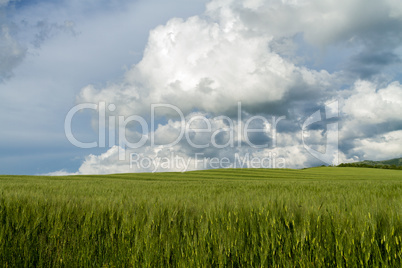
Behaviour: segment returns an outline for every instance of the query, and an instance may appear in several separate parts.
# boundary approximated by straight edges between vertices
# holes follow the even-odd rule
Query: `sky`
[[[124,173],[129,172],[182,171],[198,169],[240,167],[274,167],[301,168],[366,160],[381,160],[402,157],[402,2],[398,0],[211,0],[132,1],[124,0],[67,0],[48,1],[0,0],[0,174],[51,175]]]

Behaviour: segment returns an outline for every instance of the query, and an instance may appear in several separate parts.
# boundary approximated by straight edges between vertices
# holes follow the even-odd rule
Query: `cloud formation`
[[[276,148],[254,149],[250,147],[210,148],[198,150],[183,141],[171,148],[146,146],[138,151],[128,149],[126,153],[137,153],[144,157],[153,157],[173,151],[180,155],[194,160],[195,153],[201,152],[210,157],[227,157],[233,165],[235,153],[262,156],[275,152],[277,156],[286,159],[288,167],[301,167],[321,164],[306,151],[301,139],[303,134],[300,126],[307,117],[330,101],[338,100],[341,104],[340,133],[340,161],[363,160],[366,156],[374,159],[400,157],[400,148],[390,145],[400,142],[402,87],[389,70],[401,63],[399,50],[402,39],[402,2],[393,0],[381,1],[345,0],[339,1],[305,0],[298,1],[260,0],[237,1],[233,0],[213,0],[207,6],[204,14],[186,19],[174,18],[152,30],[141,61],[130,68],[121,80],[100,88],[90,85],[82,89],[77,98],[79,103],[98,103],[102,101],[116,105],[115,114],[127,116],[134,115],[149,116],[151,104],[166,103],[177,106],[188,118],[199,112],[209,117],[224,115],[234,119],[238,102],[242,102],[243,116],[286,116],[286,120],[278,128],[278,144]],[[87,173],[133,172],[127,168],[127,162],[118,162],[116,158],[118,147],[114,147],[100,156],[91,155],[84,162],[78,172]],[[347,53],[339,71],[333,72],[304,64],[303,58],[310,56],[304,43],[323,53],[338,46],[344,48]],[[177,134],[179,122],[176,114],[167,112],[160,115],[155,134],[160,140],[172,138]],[[312,125],[310,136],[318,150],[325,150],[322,145],[328,135],[327,123]],[[272,141],[272,137],[259,132],[252,139],[263,144]],[[235,118],[235,125],[246,122]],[[194,135],[201,142],[207,137]],[[131,133],[135,137],[137,129],[133,129]]]
[[[79,102],[90,102],[96,100],[107,100],[119,107],[123,106],[121,113],[126,114],[142,114],[148,111],[151,103],[167,103],[178,106],[187,114],[195,109],[213,113],[227,113],[237,105],[237,101],[241,100],[246,109],[262,111],[266,113],[275,113],[274,107],[279,107],[283,111],[287,110],[286,105],[291,106],[295,100],[317,98],[321,96],[329,87],[332,76],[324,70],[317,71],[298,66],[268,48],[273,39],[273,35],[268,33],[256,33],[245,25],[241,18],[232,13],[224,12],[216,19],[215,15],[205,18],[198,16],[192,17],[187,20],[177,19],[172,19],[165,25],[158,27],[151,32],[142,60],[131,68],[125,75],[122,83],[98,90],[91,86],[84,88],[79,97]],[[211,4],[206,14],[213,13]]]
[[[25,56],[26,52],[26,48],[17,41],[15,37],[16,31],[16,25],[8,21],[7,16],[6,10],[10,0],[1,0],[0,3],[0,82],[12,76],[12,72],[15,67],[20,64]]]
[[[0,81],[10,77],[12,74],[12,70],[22,61],[25,56],[26,50],[12,37],[9,26],[3,24],[1,25],[0,38]]]

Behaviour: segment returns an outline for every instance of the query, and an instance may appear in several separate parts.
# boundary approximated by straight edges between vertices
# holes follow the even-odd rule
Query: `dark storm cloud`
[[[375,75],[383,72],[385,68],[391,66],[400,65],[402,61],[400,56],[392,52],[388,51],[383,52],[369,51],[364,52],[360,53],[355,56],[351,58],[351,61],[348,67],[349,71],[356,74],[359,78],[364,79],[369,79]]]

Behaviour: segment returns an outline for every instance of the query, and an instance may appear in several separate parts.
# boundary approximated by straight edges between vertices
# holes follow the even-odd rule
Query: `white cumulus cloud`
[[[178,106],[186,113],[190,112],[195,109],[216,113],[226,112],[235,106],[240,99],[247,106],[267,106],[267,104],[280,102],[295,93],[299,96],[312,96],[311,92],[319,94],[327,89],[331,75],[325,71],[317,71],[298,66],[269,49],[269,45],[273,38],[272,34],[255,34],[244,24],[242,20],[233,14],[223,13],[219,19],[205,18],[198,16],[192,17],[187,20],[173,19],[166,24],[151,31],[143,58],[139,63],[135,65],[125,74],[123,82],[98,90],[91,86],[84,88],[79,97],[79,102],[90,102],[104,100],[115,104],[119,107],[124,106],[122,113],[129,112],[139,114],[149,110],[150,103],[168,103]]]
[[[212,116],[227,114],[233,117],[237,104],[240,100],[245,110],[244,115],[289,115],[288,121],[279,128],[276,148],[258,149],[246,146],[196,148],[184,140],[171,147],[146,145],[138,149],[128,149],[123,152],[128,155],[133,153],[144,159],[166,157],[172,152],[196,164],[195,153],[201,153],[208,157],[228,158],[232,166],[236,161],[234,154],[249,155],[262,158],[272,153],[286,160],[286,167],[300,168],[322,163],[307,152],[303,143],[301,127],[304,118],[329,101],[338,99],[341,105],[339,162],[348,162],[365,158],[380,159],[400,156],[402,87],[400,83],[391,79],[370,79],[386,67],[399,62],[399,55],[395,52],[402,40],[398,34],[402,25],[402,3],[398,1],[384,1],[344,0],[338,1],[306,0],[297,1],[261,0],[213,0],[207,6],[204,14],[184,19],[174,18],[152,30],[141,61],[129,68],[119,82],[110,83],[104,87],[89,85],[83,88],[77,98],[78,102],[96,102],[104,101],[115,104],[119,115],[149,115],[151,104],[166,103],[178,106],[188,119],[197,114]],[[314,69],[287,55],[294,53],[303,59],[302,42],[292,41],[298,34],[315,49],[322,50],[339,45],[351,48],[341,71],[332,73],[324,69]],[[154,167],[129,168],[129,160],[117,161],[120,147],[113,147],[103,154],[88,156],[79,170],[80,174],[151,171],[167,171]],[[163,143],[173,140],[179,131],[180,124],[176,117],[169,113],[165,113],[155,131],[156,138]],[[310,140],[316,140],[312,145],[317,151],[326,152],[325,141],[328,134],[325,123],[310,130]],[[272,136],[262,133],[254,135],[254,141],[272,142]],[[211,137],[193,133],[191,138],[204,145]],[[226,126],[221,121],[213,119],[213,130]],[[169,171],[180,171],[179,167],[171,167]],[[234,126],[245,122],[235,120]],[[133,131],[132,136],[139,135]]]

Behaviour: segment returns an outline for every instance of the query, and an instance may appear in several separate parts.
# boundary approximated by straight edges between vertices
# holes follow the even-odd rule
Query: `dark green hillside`
[[[386,165],[391,165],[402,166],[402,158],[398,158],[394,159],[381,161],[375,161],[375,163]]]
[[[360,162],[348,163],[343,163],[338,166],[340,167],[360,167],[373,168],[392,169],[402,169],[402,158],[395,158],[395,159],[379,161],[365,160]]]

